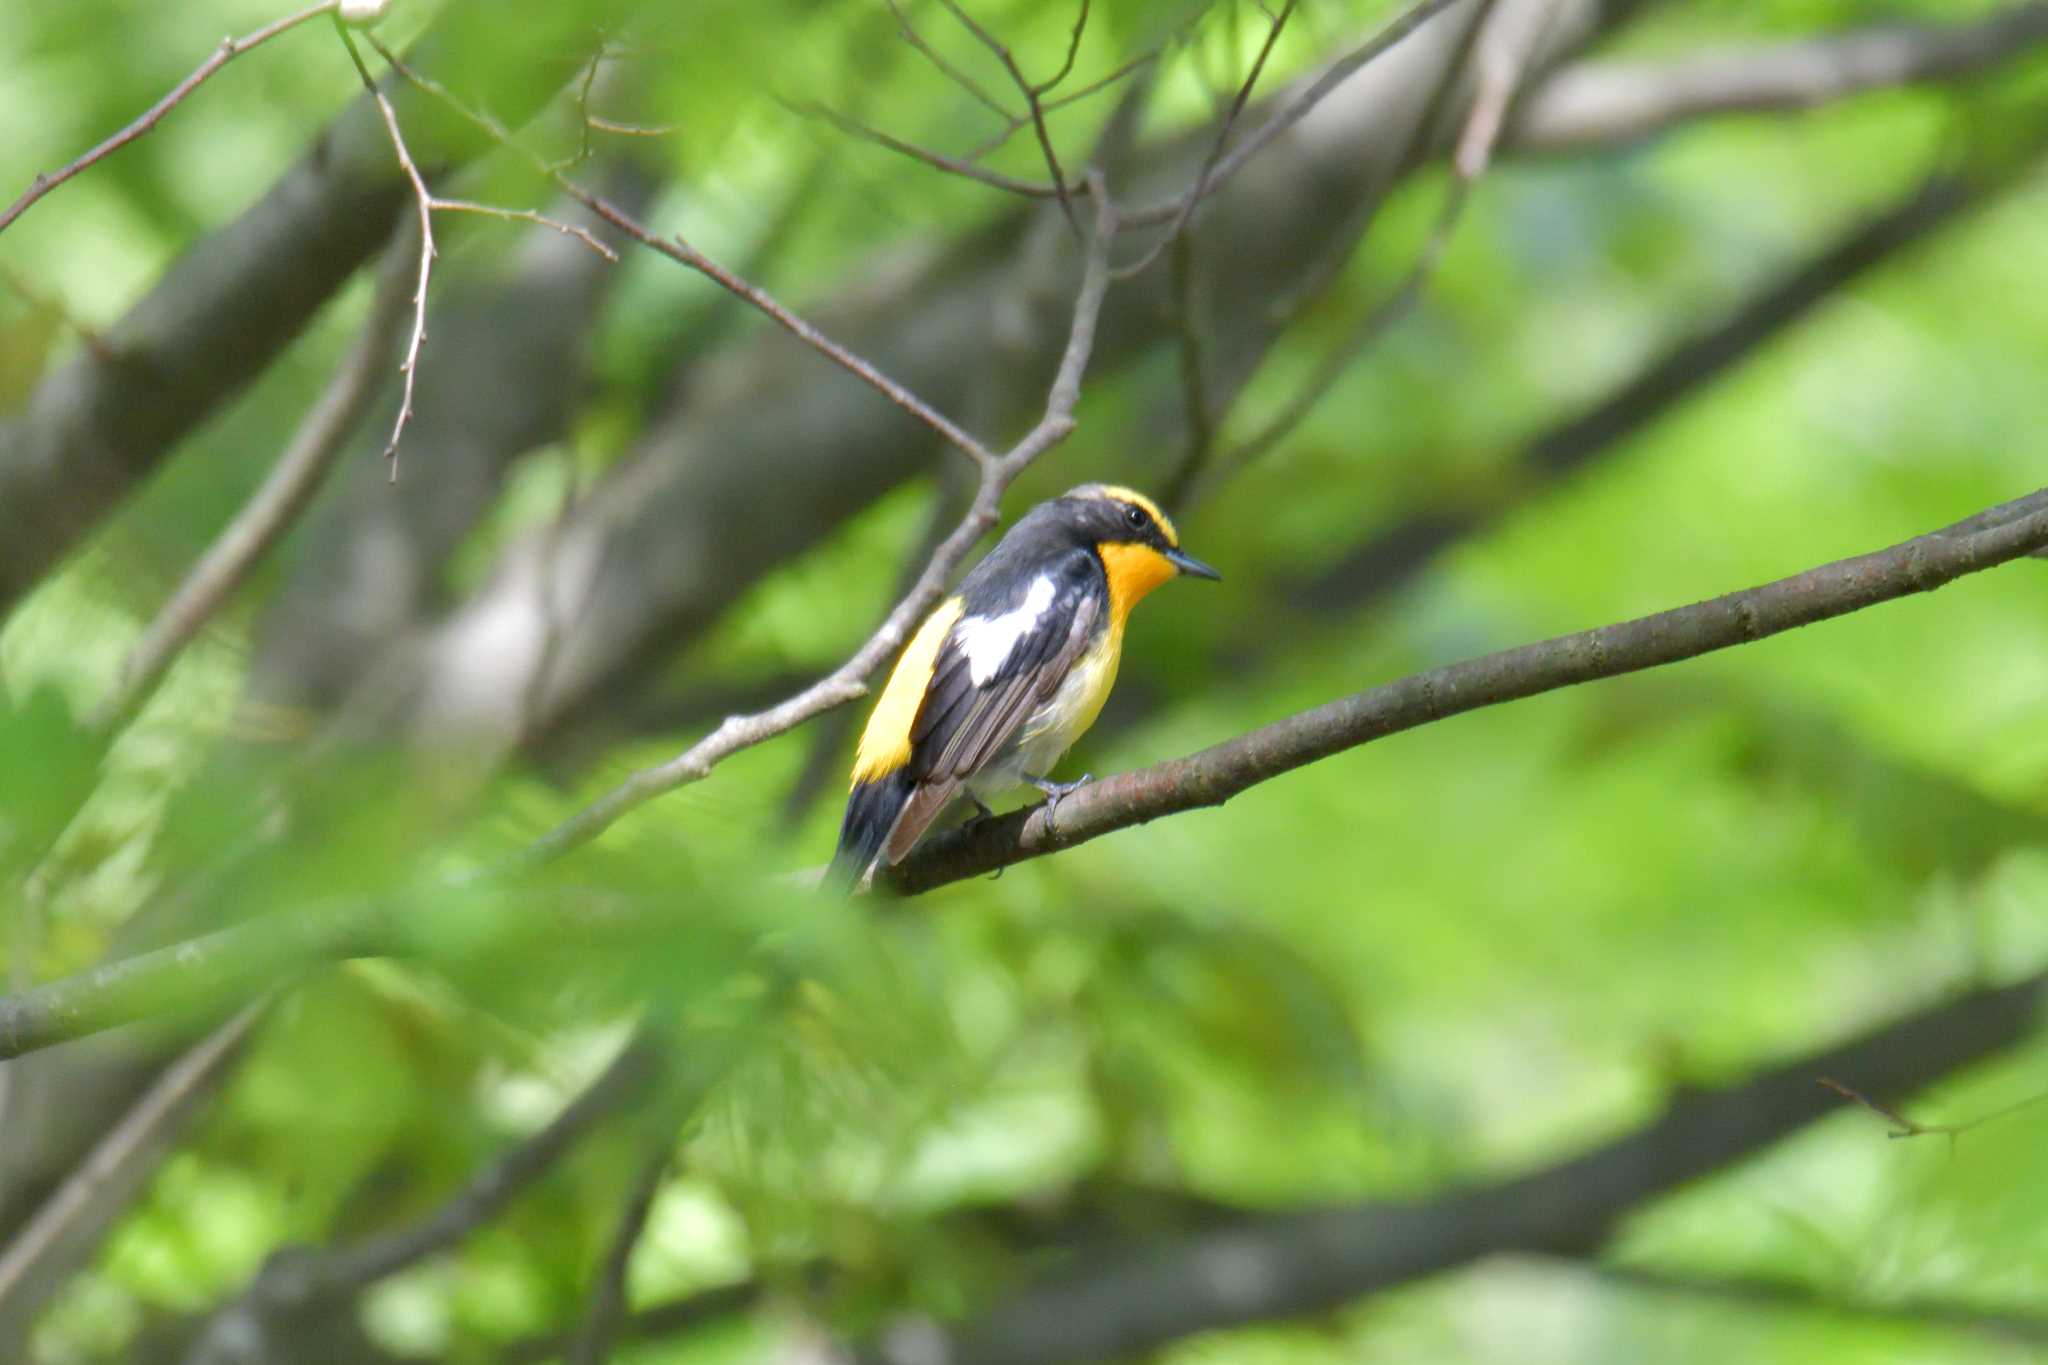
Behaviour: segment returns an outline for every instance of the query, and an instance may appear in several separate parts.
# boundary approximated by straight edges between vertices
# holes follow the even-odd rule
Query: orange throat
[[[1177,571],[1172,562],[1150,546],[1135,543],[1101,542],[1097,549],[1106,570],[1110,603],[1110,629],[1120,635],[1130,612],[1137,602],[1174,576]]]

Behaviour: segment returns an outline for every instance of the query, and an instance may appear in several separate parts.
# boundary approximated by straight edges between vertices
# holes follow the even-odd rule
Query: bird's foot
[[[1058,806],[1063,799],[1093,780],[1092,775],[1085,773],[1079,778],[1070,782],[1061,783],[1045,778],[1026,775],[1025,781],[1039,790],[1046,798],[1045,802],[1048,833],[1057,834],[1056,818]]]

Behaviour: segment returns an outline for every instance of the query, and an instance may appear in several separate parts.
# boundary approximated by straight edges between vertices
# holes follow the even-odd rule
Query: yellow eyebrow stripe
[[[858,748],[851,781],[856,785],[878,779],[903,767],[911,759],[911,732],[933,673],[938,653],[964,606],[962,599],[956,595],[942,602],[926,619],[904,651],[883,690],[865,727]]]
[[[1171,520],[1153,500],[1144,494],[1128,487],[1115,485],[1101,485],[1101,491],[1104,496],[1138,506],[1148,513],[1159,526],[1170,546],[1178,548],[1179,540],[1177,530]]]

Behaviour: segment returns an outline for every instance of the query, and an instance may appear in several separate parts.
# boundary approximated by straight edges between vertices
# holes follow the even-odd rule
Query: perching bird
[[[1218,580],[1218,571],[1181,551],[1174,525],[1148,497],[1124,487],[1088,483],[1031,509],[923,622],[891,673],[862,735],[830,881],[851,887],[901,859],[954,797],[963,793],[986,815],[986,798],[1025,781],[1039,788],[1054,803],[1079,784],[1051,782],[1047,772],[1096,718],[1115,680],[1127,617],[1135,602],[1179,573]]]

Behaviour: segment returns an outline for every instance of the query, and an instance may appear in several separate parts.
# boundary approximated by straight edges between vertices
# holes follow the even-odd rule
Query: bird
[[[1129,612],[1140,599],[1178,575],[1220,581],[1219,571],[1181,550],[1176,526],[1152,499],[1128,487],[1089,482],[1031,508],[923,621],[904,649],[874,706],[857,747],[839,840],[827,883],[848,890],[868,884],[880,867],[899,862],[955,797],[965,795],[985,819],[988,799],[1025,782],[1040,789],[1054,815],[1060,799],[1089,780],[1055,783],[1048,774],[1068,749],[1095,721],[1115,681]]]

